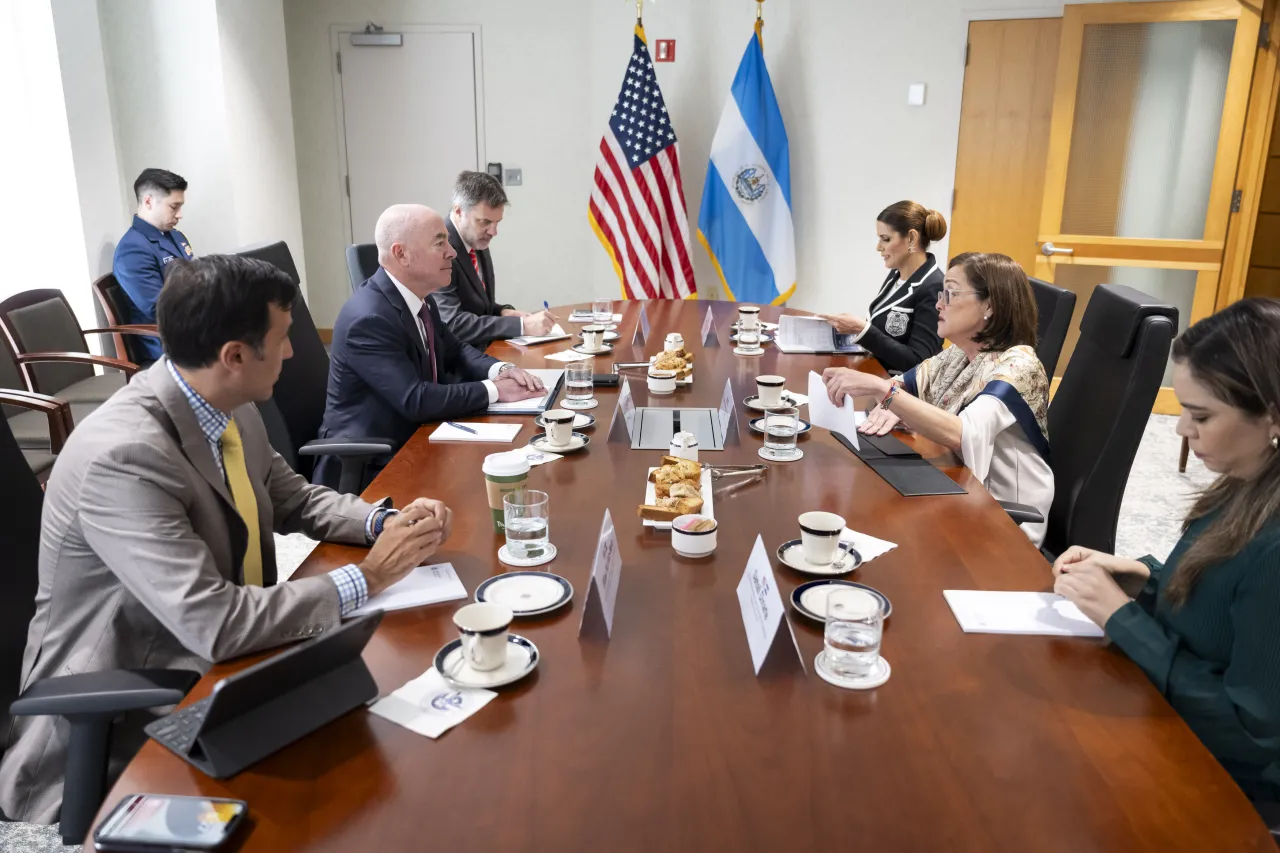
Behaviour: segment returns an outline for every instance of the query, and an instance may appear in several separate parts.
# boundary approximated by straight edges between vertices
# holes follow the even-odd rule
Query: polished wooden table
[[[571,608],[514,626],[538,645],[543,659],[537,671],[435,741],[362,711],[350,714],[227,781],[212,781],[153,742],[147,744],[109,794],[104,810],[128,792],[200,793],[248,800],[253,824],[241,847],[253,851],[853,851],[1169,851],[1274,850],[1265,827],[1231,780],[1137,667],[1102,641],[963,634],[942,597],[945,588],[1044,590],[1051,586],[1049,566],[970,473],[929,441],[911,439],[969,492],[966,496],[903,498],[821,429],[802,438],[803,461],[772,466],[765,480],[715,497],[720,546],[712,558],[695,562],[673,554],[667,534],[644,529],[634,511],[643,496],[646,469],[661,455],[605,442],[617,391],[602,388],[589,449],[531,470],[531,484],[551,495],[551,532],[560,554],[548,568],[568,578],[577,590]],[[791,614],[809,673],[754,675],[735,592],[757,532],[770,550],[798,534],[796,516],[811,508],[839,512],[853,528],[899,544],[853,576],[887,593],[894,605],[882,647],[894,670],[888,684],[869,692],[842,691],[817,678],[811,663],[822,644],[821,627]],[[366,492],[405,503],[419,494],[443,499],[455,510],[455,532],[435,558],[453,563],[468,590],[504,570],[495,555],[503,540],[492,532],[480,467],[493,444],[429,445],[430,425],[420,430]],[[807,372],[850,360],[767,353],[756,359],[734,356],[728,337],[734,306],[714,302],[720,348],[697,344],[706,303],[649,302],[654,342],[640,351],[629,346],[640,305],[625,304],[617,361],[658,351],[663,334],[679,330],[697,355],[694,385],[654,404],[716,407],[727,376],[741,401],[759,373],[777,372],[803,393]],[[389,613],[364,655],[384,695],[427,670],[438,648],[455,635],[450,619],[456,604]],[[604,507],[615,519],[623,562],[612,641],[579,640],[577,629]],[[363,549],[322,544],[299,571],[308,576],[360,558]],[[703,461],[755,463],[761,438],[746,429],[739,406],[739,443]],[[491,353],[524,366],[557,366],[542,357],[565,344],[524,349],[497,343]],[[188,698],[197,699],[240,663],[215,667]],[[774,563],[782,595],[809,578]],[[642,373],[633,372],[632,387],[641,406],[647,398]]]

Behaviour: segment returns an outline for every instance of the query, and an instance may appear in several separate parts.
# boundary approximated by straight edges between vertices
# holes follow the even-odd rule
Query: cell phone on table
[[[593,385],[604,387],[618,387],[620,384],[620,377],[616,374],[599,374],[593,374]]]
[[[220,798],[142,794],[133,794],[125,797],[99,825],[93,835],[95,849],[107,853],[158,853],[162,851],[195,850],[216,850],[235,834],[248,810],[244,801]]]

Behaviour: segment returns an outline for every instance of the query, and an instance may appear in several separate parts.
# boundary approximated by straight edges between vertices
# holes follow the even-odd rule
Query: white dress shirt
[[[424,346],[434,359],[435,354],[431,353],[424,325],[420,314],[425,301],[408,289],[389,272],[386,273],[388,277],[396,287],[414,319]],[[486,388],[490,404],[498,402],[499,395],[497,387],[493,380],[509,363],[499,361],[492,365],[489,371],[489,379],[482,381]]]

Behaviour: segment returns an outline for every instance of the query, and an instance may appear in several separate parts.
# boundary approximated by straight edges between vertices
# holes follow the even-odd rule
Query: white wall
[[[6,258],[23,260],[22,265],[11,262],[9,273],[0,277],[0,299],[34,287],[61,287],[84,324],[92,323],[93,315],[87,260],[74,226],[80,217],[75,171],[60,72],[52,11],[47,0],[19,0],[0,4],[0,112],[4,119],[4,131],[0,135],[0,162],[7,164],[4,187],[6,203],[0,206],[0,250]]]
[[[480,24],[482,31],[487,160],[524,168],[524,185],[507,190],[513,202],[494,248],[502,298],[526,307],[619,293],[616,277],[585,218],[597,144],[619,89],[630,48],[634,6],[630,3],[563,0],[517,3],[506,0],[284,0],[304,229],[311,275],[311,304],[318,323],[328,326],[349,292],[343,263],[342,188],[329,27],[333,24]],[[953,184],[967,28],[969,19],[1060,16],[1063,4],[1004,0],[907,0],[891,3],[809,0],[766,5],[765,54],[790,137],[799,285],[792,306],[821,310],[864,308],[885,275],[874,249],[874,217],[885,205],[907,197],[948,212]],[[649,39],[676,38],[678,61],[656,66],[680,145],[689,219],[696,224],[711,138],[754,21],[754,5],[740,0],[666,0],[647,5],[646,28]],[[695,269],[701,293],[714,294],[716,282],[704,251],[695,246]],[[915,81],[928,84],[928,102],[923,108],[906,106],[907,86]],[[436,207],[447,199],[420,199]]]

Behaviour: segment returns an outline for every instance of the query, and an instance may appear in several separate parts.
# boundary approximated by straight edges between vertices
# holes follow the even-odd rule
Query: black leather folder
[[[852,441],[839,432],[831,432],[836,439],[865,463],[903,496],[949,495],[966,494],[966,491],[904,443],[891,435],[881,436],[858,435],[860,447],[855,447]]]

